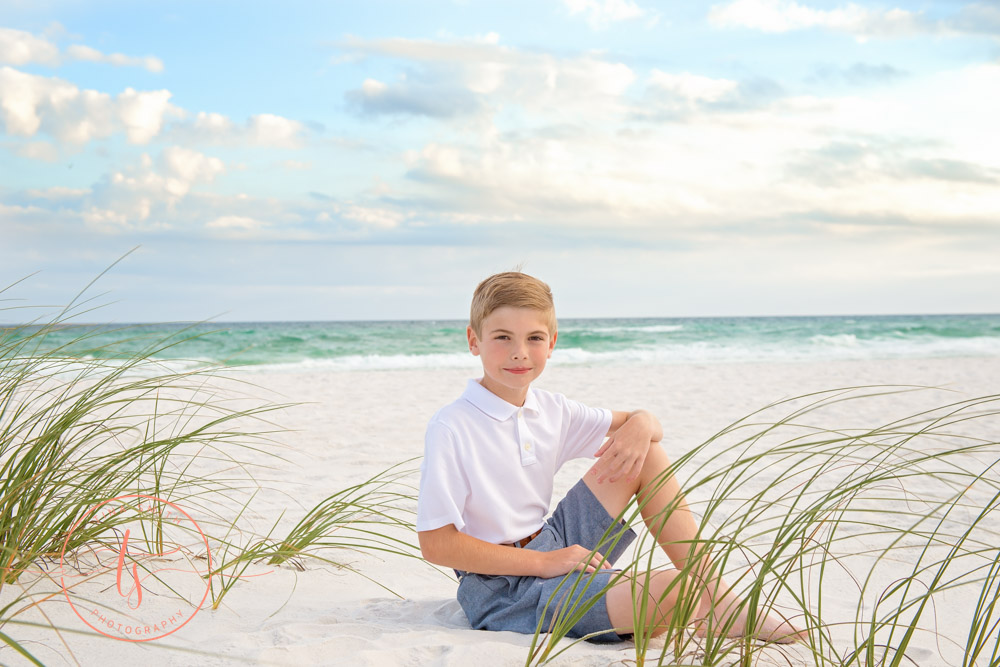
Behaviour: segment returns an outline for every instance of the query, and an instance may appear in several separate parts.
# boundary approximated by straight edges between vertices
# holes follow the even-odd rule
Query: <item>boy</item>
[[[633,632],[634,611],[645,588],[657,632],[668,628],[680,588],[701,587],[695,618],[729,625],[730,634],[741,635],[748,631],[764,641],[794,641],[802,635],[788,622],[768,616],[747,627],[745,615],[738,612],[739,602],[694,547],[698,528],[672,475],[663,474],[670,464],[661,445],[662,429],[656,418],[642,409],[629,413],[588,407],[560,395],[530,388],[551,356],[558,334],[552,295],[546,283],[516,271],[487,277],[474,292],[467,335],[470,352],[482,360],[483,379],[470,380],[462,397],[435,413],[427,428],[416,525],[424,559],[456,570],[460,580],[458,599],[473,628],[534,633],[543,614],[546,630],[557,605],[545,606],[568,572],[595,579],[588,585],[583,580],[574,595],[599,598],[568,635],[614,642]],[[675,570],[655,570],[636,584],[610,567],[636,535],[614,519],[634,497],[639,499],[643,518],[676,568],[706,574],[708,582],[674,581],[682,575]],[[546,521],[556,471],[567,459],[598,456],[591,470],[570,491]],[[619,579],[605,595],[600,593],[614,576]],[[573,583],[567,580],[559,590],[567,593]]]

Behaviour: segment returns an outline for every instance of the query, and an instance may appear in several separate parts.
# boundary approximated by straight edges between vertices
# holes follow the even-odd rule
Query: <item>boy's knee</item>
[[[643,464],[641,475],[645,480],[650,480],[659,475],[670,468],[671,464],[670,460],[665,450],[660,442],[652,442],[649,447],[646,457]]]
[[[647,451],[647,461],[660,462],[669,465],[669,460],[666,451],[661,442],[651,442],[648,450]]]

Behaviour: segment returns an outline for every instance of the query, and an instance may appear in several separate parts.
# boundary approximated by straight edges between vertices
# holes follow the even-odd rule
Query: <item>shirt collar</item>
[[[488,416],[498,421],[504,421],[515,415],[520,408],[504,400],[481,385],[477,379],[470,379],[462,397]],[[523,409],[534,412],[538,411],[538,403],[533,389],[529,387]]]

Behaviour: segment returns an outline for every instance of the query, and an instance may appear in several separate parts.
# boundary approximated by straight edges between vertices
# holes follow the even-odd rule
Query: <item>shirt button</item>
[[[531,451],[532,447],[531,443],[529,442],[530,443],[525,443],[524,447],[525,451]]]
[[[518,412],[518,416],[519,418],[523,418],[523,410],[519,410]]]

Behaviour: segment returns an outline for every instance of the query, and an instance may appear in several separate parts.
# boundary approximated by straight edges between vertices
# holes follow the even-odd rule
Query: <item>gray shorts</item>
[[[575,605],[594,598],[594,603],[567,635],[576,638],[604,631],[590,641],[613,642],[625,639],[611,630],[604,590],[609,581],[620,573],[614,570],[601,570],[590,574],[575,571],[564,577],[544,578],[528,576],[491,576],[459,572],[460,580],[457,597],[471,625],[476,629],[513,631],[533,635],[544,617],[541,630],[547,632],[558,607],[570,604]],[[542,532],[524,548],[531,550],[551,551],[575,544],[593,549],[601,542],[598,550],[613,564],[635,538],[635,533],[623,523],[610,530],[616,523],[582,480],[569,491],[542,528]]]

